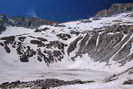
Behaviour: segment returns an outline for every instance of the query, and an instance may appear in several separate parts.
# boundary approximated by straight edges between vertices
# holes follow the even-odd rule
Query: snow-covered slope
[[[96,89],[116,89],[114,88],[122,89],[126,88],[128,89],[132,89],[133,87],[132,85],[122,85],[125,81],[133,78],[132,73],[128,73],[133,69],[129,70],[128,69],[133,67],[133,51],[132,47],[133,37],[133,12],[126,12],[128,13],[123,13],[115,15],[108,17],[95,17],[88,19],[52,25],[43,25],[36,29],[31,29],[20,27],[7,26],[5,31],[0,34],[0,83],[19,80],[24,81],[53,78],[68,81],[72,80],[91,81],[97,81],[91,84],[71,85],[54,88],[55,89],[89,89],[87,88]],[[116,78],[114,81],[111,79]]]

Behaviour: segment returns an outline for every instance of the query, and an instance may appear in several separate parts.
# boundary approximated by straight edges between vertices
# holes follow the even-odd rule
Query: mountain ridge
[[[19,16],[8,16],[4,14],[0,14],[0,24],[2,25],[6,25],[4,26],[8,25],[22,27],[39,27],[40,25],[44,25],[44,24],[48,25],[56,23],[53,21],[51,21],[39,18],[40,17],[33,17]]]
[[[124,12],[133,11],[133,3],[125,3],[127,4],[123,3],[119,3],[115,4],[111,4],[113,5],[107,9],[97,12],[96,16],[99,16],[97,17],[101,16],[101,17],[114,15],[117,14]]]

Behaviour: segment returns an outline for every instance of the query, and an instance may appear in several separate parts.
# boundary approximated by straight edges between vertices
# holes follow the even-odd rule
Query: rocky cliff
[[[132,56],[132,43],[133,39],[132,35],[133,29],[133,25],[121,25],[117,24],[112,26],[106,27],[100,31],[92,31],[82,34],[82,36],[77,37],[70,45],[68,49],[68,54],[70,54],[73,50],[78,48],[76,55],[73,55],[74,57],[79,56],[86,53],[96,61],[101,61],[99,62],[106,61],[107,63],[111,60],[115,60],[117,61],[121,59],[122,59],[121,63],[125,63],[125,62],[133,59]],[[75,46],[72,45],[76,44],[75,45]]]
[[[108,9],[103,10],[98,12],[96,15],[97,16],[109,16],[117,14],[124,12],[126,12],[133,11],[133,3],[126,3],[128,4],[122,3],[124,4],[114,4]]]

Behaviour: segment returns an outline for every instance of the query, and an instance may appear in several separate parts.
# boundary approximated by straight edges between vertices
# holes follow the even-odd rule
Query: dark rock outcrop
[[[68,34],[60,33],[61,34],[57,34],[57,36],[59,39],[66,40],[70,39],[72,37]]]
[[[42,37],[37,37],[22,35],[18,35],[20,36],[14,36],[4,37],[0,38],[0,46],[3,47],[8,54],[12,52],[11,50],[12,48],[16,50],[16,52],[18,55],[21,62],[29,62],[31,57],[33,60],[34,58],[32,57],[35,57],[36,60],[40,62],[44,61],[47,65],[48,65],[55,62],[61,61],[64,57],[64,49],[67,45],[57,40],[58,41],[49,41],[46,39]],[[28,38],[30,44],[28,45],[25,44],[25,42]],[[32,47],[35,46],[35,48]]]
[[[130,26],[124,25],[115,25],[113,26],[105,27],[105,29],[100,31],[92,31],[87,33],[83,33],[82,36],[77,37],[77,39],[76,39],[72,42],[68,48],[67,53],[68,51],[68,55],[73,51],[76,49],[78,49],[78,51],[76,51],[76,55],[74,55],[70,58],[74,58],[78,56],[82,56],[82,54],[86,54],[87,53],[94,61],[105,62],[108,64],[110,60],[119,61],[119,63],[124,64],[127,62],[132,60],[133,58],[131,50],[132,46],[133,36],[133,27],[131,24]]]
[[[67,81],[55,79],[48,79],[44,80],[39,80],[26,82],[22,82],[18,81],[9,83],[9,82],[1,84],[0,87],[0,88],[5,89],[20,88],[27,88],[28,87],[32,89],[49,89],[55,87],[57,87],[65,85],[70,85],[79,84],[83,84],[95,82],[96,81],[83,81],[79,80]]]
[[[128,80],[123,83],[125,85],[132,85],[133,84],[133,80]]]
[[[105,16],[109,16],[117,14],[124,12],[133,11],[133,3],[129,3],[125,4],[113,4],[111,7],[111,8],[104,10],[100,11],[95,15],[97,16],[101,16],[99,17],[103,16],[101,17]]]

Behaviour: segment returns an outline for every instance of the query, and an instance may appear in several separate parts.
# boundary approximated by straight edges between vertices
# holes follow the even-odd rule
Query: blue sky
[[[113,3],[119,3],[133,2],[133,0],[0,0],[0,13],[9,15],[10,16],[36,16],[42,18],[59,22],[63,22],[68,21],[80,19],[87,18],[91,16],[95,15],[96,12],[102,9],[107,8]]]

